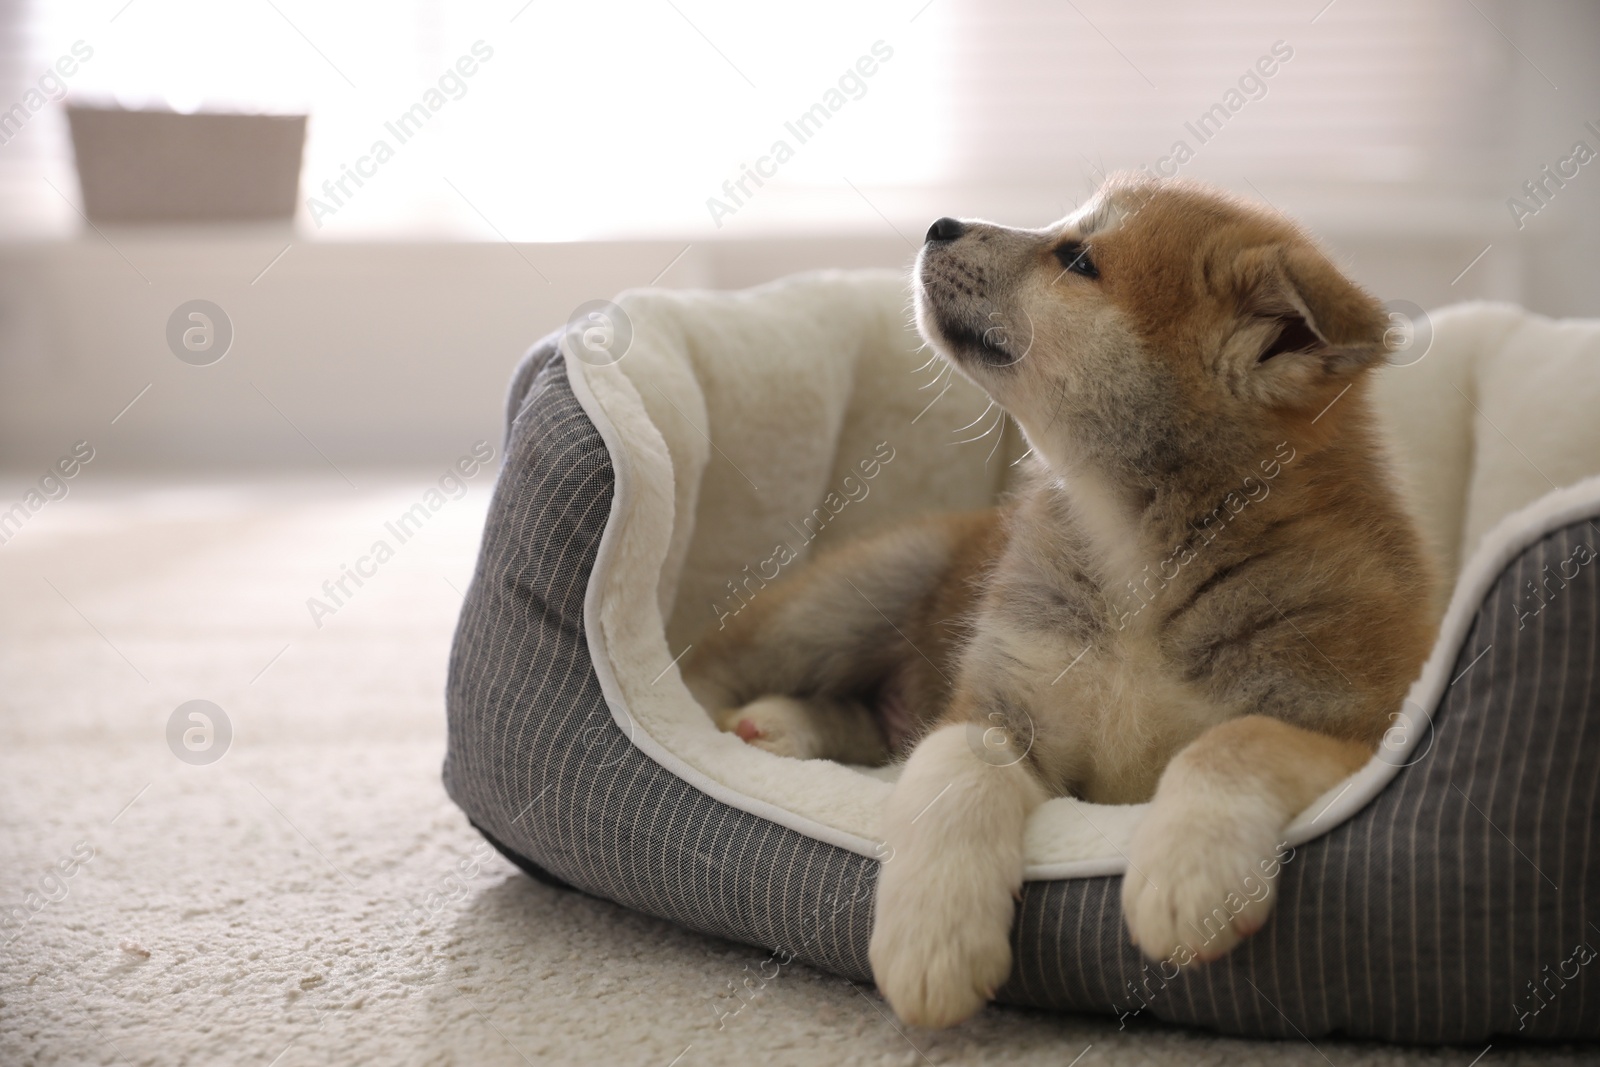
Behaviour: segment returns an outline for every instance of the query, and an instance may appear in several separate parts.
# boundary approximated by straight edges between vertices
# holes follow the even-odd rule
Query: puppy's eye
[[[1068,241],[1057,247],[1054,254],[1065,270],[1092,279],[1099,278],[1099,273],[1090,256],[1088,247],[1078,241]]]

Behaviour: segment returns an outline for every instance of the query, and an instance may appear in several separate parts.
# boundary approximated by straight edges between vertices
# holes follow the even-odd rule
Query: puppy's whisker
[[[962,439],[947,443],[951,446],[956,446],[974,443],[987,437],[994,432],[996,425],[992,424],[980,433],[972,437]]]
[[[1035,450],[1033,447],[1029,447],[1024,453],[1015,460],[1011,462],[1008,466],[1013,467],[1017,466],[1033,454]]]
[[[925,363],[914,369],[911,373],[914,374],[922,372],[935,363],[941,357],[935,352]],[[924,348],[931,347],[925,344],[916,351],[920,351]]]
[[[918,387],[921,390],[925,390],[939,384],[953,369],[953,364],[946,363],[930,382]]]
[[[953,442],[951,444],[969,444],[983,439],[987,437],[1003,424],[1005,414],[1003,409],[984,431],[972,437]]]
[[[988,404],[977,417],[967,424],[950,432],[955,433],[960,433],[972,428],[987,417],[989,413],[995,406],[995,402],[991,398]]]
[[[985,459],[984,466],[986,470],[990,462],[998,451],[1005,438],[1005,414],[1002,410],[1001,416],[997,423],[1000,432],[996,436],[995,443],[991,448]]]
[[[976,436],[946,443],[950,447],[966,445],[979,441],[987,437],[994,432],[994,426],[991,426],[984,431]]]

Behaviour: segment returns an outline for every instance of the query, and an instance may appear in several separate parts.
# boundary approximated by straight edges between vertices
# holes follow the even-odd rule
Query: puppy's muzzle
[[[1031,322],[1019,331],[1011,317],[993,300],[995,261],[969,242],[956,249],[956,242],[973,231],[975,226],[950,217],[940,217],[927,230],[919,271],[919,280],[938,333],[950,346],[952,355],[964,362],[979,362],[991,367],[1014,366],[1025,354],[1032,341]]]

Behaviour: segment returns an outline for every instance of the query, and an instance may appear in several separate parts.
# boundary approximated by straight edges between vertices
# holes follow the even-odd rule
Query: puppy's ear
[[[1316,378],[1347,377],[1378,362],[1385,356],[1384,335],[1388,319],[1377,300],[1343,275],[1332,263],[1312,247],[1295,245],[1269,245],[1244,250],[1235,264],[1241,339],[1248,341],[1260,371],[1275,378],[1286,376],[1309,385]]]

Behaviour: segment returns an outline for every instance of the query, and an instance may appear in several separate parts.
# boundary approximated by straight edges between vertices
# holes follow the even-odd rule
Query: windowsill
[[[710,210],[697,205],[666,219],[630,219],[619,213],[615,219],[587,225],[536,218],[487,220],[462,206],[425,205],[416,210],[379,217],[328,220],[321,226],[303,215],[292,223],[99,225],[94,229],[46,187],[47,201],[9,188],[0,208],[0,243],[51,243],[105,237],[115,244],[155,241],[207,244],[492,244],[511,238],[517,245],[654,241],[689,243],[830,237],[855,239],[889,237],[914,248],[929,220],[944,215],[991,218],[1010,225],[1039,226],[1069,213],[1090,190],[1087,184],[1078,190],[1028,186],[975,188],[863,187],[764,189],[715,221]],[[1249,198],[1267,201],[1331,241],[1403,236],[1438,239],[1493,238],[1506,230],[1504,199],[1484,193],[1380,186],[1259,184],[1243,180],[1220,183]]]

